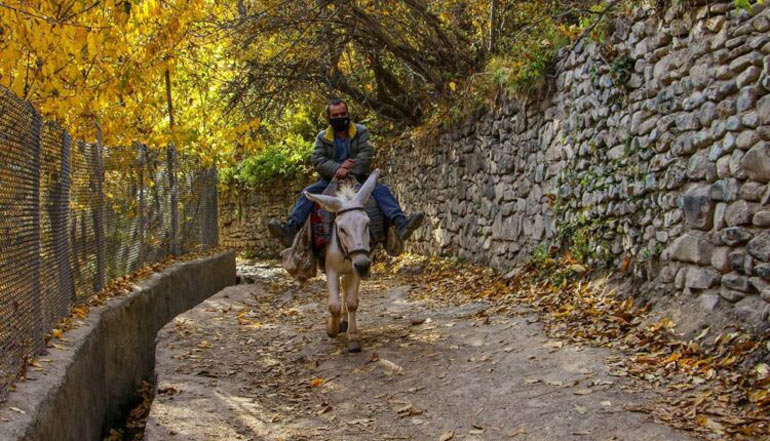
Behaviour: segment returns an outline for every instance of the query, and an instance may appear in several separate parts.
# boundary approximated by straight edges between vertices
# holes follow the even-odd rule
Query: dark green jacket
[[[364,125],[351,123],[349,127],[348,134],[350,141],[350,157],[356,161],[350,172],[359,180],[367,178],[370,173],[370,169],[373,152],[372,146],[369,142],[369,131]],[[311,158],[312,163],[316,171],[324,178],[328,180],[332,179],[341,165],[334,161],[335,152],[334,131],[330,125],[326,130],[321,131],[316,138],[314,151]]]

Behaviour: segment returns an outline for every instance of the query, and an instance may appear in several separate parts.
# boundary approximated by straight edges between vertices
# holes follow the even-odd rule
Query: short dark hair
[[[346,109],[349,113],[349,109],[348,106],[346,102],[340,99],[336,98],[335,98],[333,99],[332,99],[328,102],[326,107],[327,117],[329,117],[330,113],[329,108],[332,106],[336,106],[340,104],[344,104]]]

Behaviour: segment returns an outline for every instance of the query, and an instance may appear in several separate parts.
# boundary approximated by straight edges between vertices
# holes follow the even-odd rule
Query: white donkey
[[[361,349],[356,321],[356,313],[358,306],[358,294],[361,278],[368,277],[370,270],[370,243],[369,218],[364,208],[375,186],[379,170],[374,170],[357,193],[350,187],[343,186],[335,196],[304,194],[311,200],[318,203],[325,209],[336,214],[333,226],[331,238],[324,251],[325,259],[325,269],[328,285],[328,309],[331,315],[327,320],[327,332],[330,337],[335,337],[341,332],[348,332],[348,351],[360,353]],[[345,320],[339,322],[344,308],[347,313],[347,331],[345,327]],[[343,285],[340,291],[340,277]]]

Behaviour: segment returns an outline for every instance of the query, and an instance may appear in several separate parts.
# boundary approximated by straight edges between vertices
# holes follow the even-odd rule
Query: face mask
[[[350,123],[350,117],[330,118],[330,123],[335,131],[339,131],[339,132],[347,130]]]

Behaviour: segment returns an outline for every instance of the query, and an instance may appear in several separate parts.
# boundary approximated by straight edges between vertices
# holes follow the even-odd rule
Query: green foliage
[[[736,9],[742,9],[747,11],[751,9],[752,5],[756,3],[761,4],[763,3],[763,0],[756,1],[748,0],[733,0],[734,5]]]
[[[550,258],[550,254],[548,245],[541,243],[534,247],[529,260],[530,264],[534,265],[538,267],[542,266],[547,263],[548,259]]]
[[[276,178],[288,178],[296,176],[308,168],[309,160],[313,147],[312,143],[304,140],[299,134],[289,134],[284,142],[268,146],[240,163],[237,167],[236,179],[250,187],[263,185]]]
[[[251,136],[258,138],[262,147],[253,154],[245,158],[236,165],[220,169],[219,174],[220,182],[227,185],[237,182],[252,188],[265,185],[276,179],[292,178],[310,171],[310,159],[314,146],[314,136],[320,124],[320,110],[312,108],[310,104],[302,103],[284,111],[280,118],[262,125],[261,129]]]
[[[627,55],[623,55],[615,58],[610,64],[610,71],[609,73],[612,78],[615,85],[626,88],[631,77],[634,67],[631,58]]]
[[[498,52],[489,59],[485,69],[502,89],[519,93],[539,88],[543,84],[546,73],[550,70],[554,56],[559,49],[569,44],[578,34],[579,29],[575,24],[553,16],[549,16],[550,8],[541,2],[533,1],[523,3],[510,9],[505,19],[518,31],[509,36],[506,32],[501,38]]]

